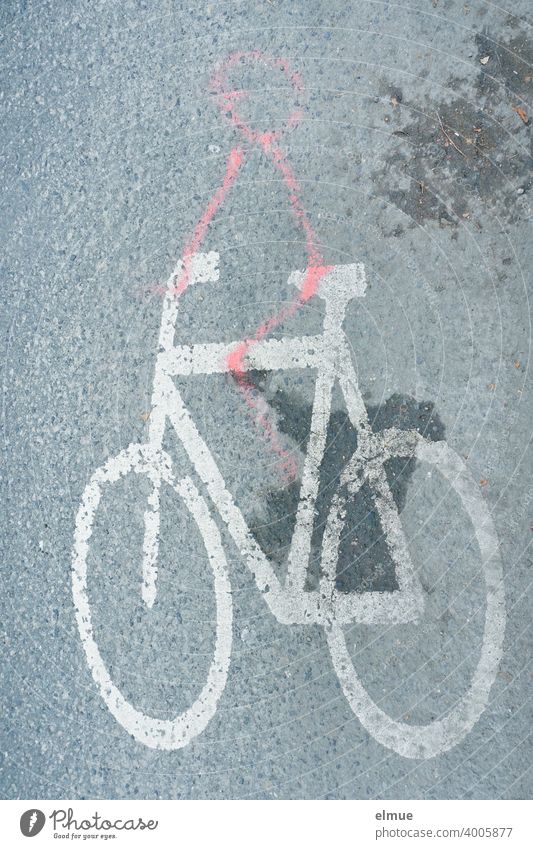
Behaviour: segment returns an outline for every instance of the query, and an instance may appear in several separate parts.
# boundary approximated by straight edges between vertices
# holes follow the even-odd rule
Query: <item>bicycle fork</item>
[[[166,283],[158,345],[158,352],[155,369],[149,426],[149,444],[157,450],[161,450],[167,419],[170,413],[168,392],[164,391],[167,378],[161,364],[161,355],[172,350],[174,342],[175,329],[178,310],[178,301],[175,290],[176,283],[182,276],[185,264],[181,258]],[[142,577],[141,596],[148,608],[152,607],[155,601],[157,592],[157,563],[159,544],[160,518],[160,500],[161,478],[155,482],[148,499],[144,519],[145,530],[143,544]],[[218,260],[219,256],[218,252],[213,251],[208,253],[199,253],[189,258],[188,264],[189,286],[201,282],[217,282],[219,278]]]

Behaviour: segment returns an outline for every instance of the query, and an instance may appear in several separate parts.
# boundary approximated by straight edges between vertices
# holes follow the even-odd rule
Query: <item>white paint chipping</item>
[[[230,660],[232,639],[232,599],[226,561],[217,526],[211,517],[206,503],[190,479],[184,478],[175,484],[172,474],[170,458],[163,452],[148,445],[132,444],[94,473],[85,489],[76,520],[72,585],[78,627],[88,663],[101,695],[114,717],[136,740],[152,748],[172,750],[185,746],[206,727],[215,712],[218,701],[225,687]],[[213,658],[204,688],[189,709],[171,720],[164,720],[149,716],[138,710],[126,699],[112,681],[96,642],[93,628],[87,584],[87,559],[95,516],[103,494],[104,487],[115,482],[128,473],[145,474],[153,483],[163,481],[174,489],[184,502],[197,524],[203,539],[213,574],[217,616],[216,639]]]
[[[374,739],[407,758],[433,757],[459,743],[481,716],[501,658],[505,619],[502,571],[496,534],[486,506],[462,459],[443,442],[429,443],[415,431],[388,430],[380,434],[373,434],[342,327],[347,304],[354,296],[364,297],[366,286],[363,264],[336,266],[320,280],[318,293],[327,303],[322,335],[263,341],[250,349],[244,368],[266,370],[317,369],[317,375],[309,441],[295,526],[290,548],[286,583],[281,584],[265,555],[256,542],[232,496],[215,461],[172,380],[172,376],[228,372],[227,359],[235,344],[173,345],[179,302],[173,293],[184,267],[181,260],[169,279],[163,308],[147,444],[130,446],[95,472],[86,488],[76,521],[72,583],[78,626],[91,672],[109,709],[121,725],[140,742],[155,748],[173,749],[185,746],[204,729],[214,714],[227,680],[232,640],[232,600],[226,561],[219,532],[206,501],[187,476],[176,482],[168,455],[162,449],[164,431],[169,423],[186,450],[196,472],[252,574],[272,614],[283,624],[318,624],[324,626],[333,664],[351,709]],[[152,487],[146,507],[142,570],[142,599],[151,608],[157,596],[161,485],[169,485],[183,499],[202,535],[214,577],[217,621],[214,655],[205,685],[191,708],[171,720],[154,719],[133,707],[113,684],[97,646],[92,627],[87,579],[87,559],[94,520],[105,488],[129,473],[147,475]],[[421,727],[394,720],[377,707],[361,683],[347,649],[342,626],[355,622],[366,624],[416,622],[423,614],[423,597],[383,466],[389,458],[413,456],[434,466],[459,495],[472,524],[482,560],[487,596],[484,636],[480,659],[470,688],[445,718]],[[371,486],[386,543],[395,566],[398,592],[339,593],[334,584],[347,498],[354,498],[365,481]],[[322,577],[318,591],[306,592],[304,587],[310,552],[313,521],[335,380],[339,381],[350,419],[358,434],[358,447],[344,469],[328,515],[322,549]],[[218,253],[197,254],[191,262],[189,283],[207,283],[219,280]],[[304,272],[293,272],[288,282],[301,286]]]
[[[420,460],[435,466],[458,494],[471,521],[480,551],[487,596],[483,640],[479,660],[469,690],[444,717],[426,725],[416,725],[394,720],[376,705],[362,684],[347,648],[345,636],[338,623],[325,630],[334,667],[345,695],[353,711],[370,734],[383,745],[405,757],[422,759],[436,756],[455,746],[470,731],[485,709],[502,655],[505,624],[505,605],[502,569],[497,538],[490,514],[480,494],[478,485],[471,477],[462,459],[444,442],[429,442],[417,434],[414,449],[401,431],[390,430],[384,433],[388,456],[415,456]],[[416,432],[410,431],[412,438]]]

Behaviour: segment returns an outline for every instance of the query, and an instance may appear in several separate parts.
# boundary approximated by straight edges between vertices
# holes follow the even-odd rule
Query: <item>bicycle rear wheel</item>
[[[486,602],[483,637],[480,657],[468,690],[449,712],[437,720],[425,725],[410,724],[394,719],[382,710],[371,697],[360,680],[347,647],[344,628],[334,621],[325,629],[328,646],[334,667],[345,696],[353,712],[367,731],[381,744],[407,758],[422,759],[436,756],[454,747],[469,733],[485,709],[491,688],[497,673],[502,653],[505,625],[505,605],[502,568],[497,538],[491,516],[475,482],[461,457],[444,442],[430,442],[413,430],[407,440],[405,432],[391,430],[383,432],[384,443],[387,447],[383,462],[392,457],[412,457],[432,465],[446,478],[459,497],[472,525],[480,553],[486,592]],[[328,524],[336,523],[336,517],[329,515]]]
[[[217,525],[210,515],[206,502],[188,476],[175,483],[172,473],[170,457],[161,450],[145,444],[132,444],[94,472],[84,491],[76,519],[72,574],[72,590],[78,627],[88,664],[101,696],[112,714],[125,730],[139,742],[153,748],[169,750],[183,747],[204,730],[216,710],[217,704],[226,684],[231,652],[232,632],[232,600],[226,560]],[[104,486],[115,483],[129,473],[147,475],[153,487],[159,487],[163,481],[180,496],[196,523],[203,539],[213,574],[217,616],[216,638],[213,658],[204,687],[189,709],[169,720],[149,716],[135,708],[124,696],[113,682],[95,640],[87,588],[87,559],[94,521],[102,496]]]

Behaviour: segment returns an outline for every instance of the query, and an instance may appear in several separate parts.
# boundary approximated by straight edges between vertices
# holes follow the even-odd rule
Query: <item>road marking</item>
[[[95,472],[85,490],[76,519],[72,587],[78,626],[90,670],[109,709],[122,726],[139,741],[154,748],[175,749],[186,745],[207,727],[226,684],[232,644],[232,597],[220,534],[206,501],[188,476],[175,482],[169,456],[162,450],[164,430],[170,422],[276,619],[285,624],[316,623],[324,626],[333,664],[351,709],[376,740],[405,757],[422,758],[435,756],[461,741],[484,711],[501,656],[505,621],[503,579],[497,539],[490,514],[462,459],[443,442],[429,443],[415,431],[386,430],[383,434],[373,434],[342,327],[348,301],[364,294],[366,285],[363,265],[326,266],[315,247],[315,236],[299,197],[299,185],[278,143],[282,131],[255,132],[241,119],[236,107],[246,93],[225,90],[229,71],[245,58],[283,71],[297,94],[303,90],[300,76],[284,61],[256,52],[232,54],[211,79],[218,101],[247,142],[259,144],[284,179],[295,218],[306,237],[307,267],[288,278],[301,292],[285,307],[260,325],[252,337],[235,345],[173,346],[179,296],[190,284],[219,280],[218,252],[198,252],[209,225],[236,180],[245,155],[243,148],[231,148],[223,181],[208,204],[166,286],[150,415],[148,445],[133,444]],[[205,685],[191,708],[171,720],[155,719],[135,709],[113,684],[94,637],[87,588],[87,559],[91,535],[104,484],[113,484],[130,472],[147,475],[153,485],[145,514],[141,595],[149,608],[156,600],[161,485],[170,485],[183,500],[201,533],[213,573],[217,620],[214,654]],[[481,656],[469,690],[444,718],[420,727],[396,721],[379,709],[362,685],[348,653],[342,625],[357,621],[369,624],[415,621],[423,609],[423,598],[383,466],[390,457],[414,456],[435,466],[458,493],[471,520],[481,555],[487,593],[487,604]],[[246,373],[251,369],[317,368],[317,376],[309,439],[285,586],[280,583],[227,488],[219,468],[186,407],[171,377],[182,374],[233,373],[249,407],[290,476],[296,474],[270,417],[265,400],[254,395]],[[332,501],[323,540],[320,590],[306,593],[305,589],[320,472],[331,409],[332,384],[338,378],[350,419],[358,434],[358,447],[343,471],[340,484],[352,499],[365,481],[369,483],[396,572],[399,591],[340,594],[335,587],[338,552],[345,515],[344,503],[337,492]],[[316,293],[326,300],[323,334],[318,337],[266,340],[268,334]],[[299,109],[290,114],[287,126],[297,125]]]

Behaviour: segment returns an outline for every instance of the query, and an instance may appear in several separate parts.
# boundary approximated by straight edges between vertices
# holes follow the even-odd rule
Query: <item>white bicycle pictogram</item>
[[[76,520],[72,583],[77,622],[90,670],[105,703],[119,724],[139,742],[154,748],[170,750],[183,747],[204,730],[214,714],[227,682],[232,646],[232,597],[227,561],[214,512],[222,519],[274,617],[283,625],[316,624],[323,626],[333,666],[351,709],[368,732],[383,745],[407,758],[429,758],[458,744],[476,723],[486,706],[501,656],[505,623],[504,591],[499,547],[491,515],[463,459],[443,441],[431,442],[415,430],[388,429],[378,434],[372,431],[343,327],[346,307],[353,297],[364,297],[366,284],[363,264],[333,266],[319,281],[318,296],[325,300],[324,331],[318,335],[261,340],[247,353],[244,370],[315,369],[316,380],[309,441],[302,474],[300,497],[288,557],[287,576],[280,581],[227,487],[216,462],[173,381],[175,376],[229,373],[228,359],[236,343],[179,345],[173,344],[179,303],[175,296],[175,284],[185,265],[181,260],[166,287],[155,372],[147,442],[131,444],[95,471],[85,489]],[[181,498],[199,528],[213,575],[217,620],[213,657],[204,687],[189,709],[170,719],[153,718],[134,707],[112,681],[95,638],[87,586],[87,560],[95,517],[105,489],[129,473],[145,476],[150,482],[145,521],[142,568],[142,597],[148,608],[155,602],[157,587],[161,488],[170,487]],[[387,481],[384,463],[395,457],[418,459],[435,467],[458,496],[470,520],[479,551],[486,592],[483,640],[479,660],[468,689],[446,715],[424,726],[392,719],[375,703],[362,684],[348,650],[344,630],[350,623],[379,624],[417,622],[423,614],[424,596],[412,562],[397,509]],[[363,483],[370,485],[399,588],[390,592],[344,593],[335,588],[336,569],[347,498],[356,498]],[[340,386],[352,426],[358,433],[357,447],[343,470],[328,513],[321,549],[321,574],[318,589],[306,590],[314,514],[335,380]],[[206,499],[189,475],[179,477],[162,446],[166,425],[173,427],[208,495]],[[219,279],[218,255],[215,251],[189,257],[189,283],[214,283]],[[295,272],[289,276],[289,285],[302,285],[305,273]]]

